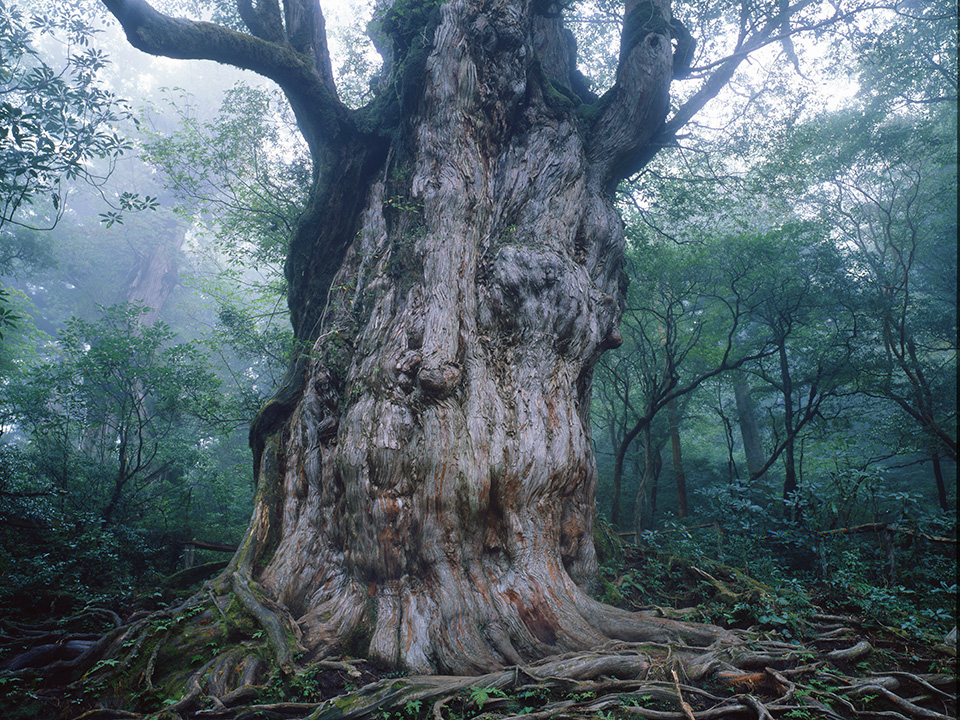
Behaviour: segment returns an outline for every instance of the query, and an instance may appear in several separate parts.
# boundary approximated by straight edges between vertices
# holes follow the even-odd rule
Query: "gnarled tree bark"
[[[374,31],[387,59],[379,96],[362,110],[349,110],[337,99],[319,5],[309,0],[240,0],[237,7],[250,33],[161,15],[142,0],[103,0],[135,46],[147,52],[179,58],[207,58],[253,70],[275,80],[287,95],[315,160],[315,183],[290,247],[287,269],[293,327],[306,347],[250,430],[259,492],[247,535],[219,589],[230,587],[264,629],[283,664],[302,650],[320,657],[348,647],[388,666],[418,672],[477,673],[565,651],[594,647],[610,638],[659,641],[678,636],[702,645],[725,635],[716,628],[644,618],[599,604],[588,593],[597,567],[592,538],[596,473],[590,444],[589,411],[592,369],[603,350],[619,345],[624,237],[613,194],[617,183],[649,159],[651,138],[663,131],[673,66],[670,0],[627,0],[616,84],[600,99],[588,92],[576,65],[572,38],[545,3],[522,0],[397,0],[377,10]]]

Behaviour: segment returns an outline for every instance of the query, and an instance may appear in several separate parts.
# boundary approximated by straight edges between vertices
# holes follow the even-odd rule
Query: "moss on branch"
[[[392,45],[392,64],[388,86],[392,90],[389,102],[395,102],[400,114],[394,117],[398,122],[392,131],[402,130],[402,118],[410,115],[419,99],[425,79],[426,60],[433,47],[434,34],[440,22],[441,0],[395,0],[372,24],[375,32],[389,39]],[[382,126],[376,129],[383,134],[390,128]]]

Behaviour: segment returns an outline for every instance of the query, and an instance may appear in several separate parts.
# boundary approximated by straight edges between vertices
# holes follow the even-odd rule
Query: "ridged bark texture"
[[[251,568],[255,579],[298,620],[305,648],[323,655],[346,646],[379,662],[417,672],[475,673],[563,651],[596,646],[609,638],[665,638],[672,624],[639,625],[635,616],[602,606],[587,595],[597,568],[592,538],[596,473],[589,437],[591,370],[603,349],[618,345],[624,232],[610,190],[623,163],[620,135],[627,131],[632,149],[659,128],[666,108],[671,59],[668,36],[637,32],[620,72],[622,89],[589,106],[572,93],[571,43],[558,20],[539,16],[527,2],[450,0],[441,5],[422,74],[386,91],[404,93],[405,118],[378,167],[358,190],[365,199],[317,329],[281,395],[254,430],[260,489],[250,533],[237,561]],[[338,209],[320,204],[302,226],[297,253],[310,256],[310,228],[332,223]],[[294,267],[292,295],[311,279]],[[670,9],[647,4],[663,17]],[[590,111],[610,111],[592,121]]]

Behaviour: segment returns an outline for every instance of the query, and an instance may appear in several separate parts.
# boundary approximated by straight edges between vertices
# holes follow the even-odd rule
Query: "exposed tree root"
[[[305,651],[299,641],[300,631],[297,625],[287,613],[263,596],[258,597],[254,589],[255,585],[246,573],[242,571],[231,572],[234,593],[248,613],[254,617],[268,637],[279,667],[282,672],[289,673],[293,670],[295,657]]]
[[[320,720],[393,717],[514,719],[632,717],[656,720],[709,720],[715,718],[756,718],[762,720],[803,717],[820,718],[876,717],[915,720],[944,720],[956,716],[955,677],[897,671],[859,678],[843,674],[827,663],[827,657],[803,664],[799,660],[812,654],[743,634],[741,643],[735,646],[691,647],[678,644],[622,643],[592,652],[571,654],[475,677],[429,676],[381,679],[318,702],[260,702],[259,698],[269,694],[264,686],[247,684],[219,696],[212,694],[212,675],[219,662],[239,663],[246,653],[227,650],[204,663],[185,683],[186,693],[177,701],[166,705],[162,718],[233,720],[261,718]],[[102,706],[75,716],[77,720],[146,719],[150,715]],[[310,668],[314,672],[358,678],[362,671],[350,660],[325,660]],[[132,654],[143,653],[150,642],[128,632],[121,636]],[[131,657],[121,663],[129,669],[137,664]],[[755,669],[766,662],[782,667]],[[88,673],[83,681],[90,682],[98,673]],[[149,653],[155,665],[157,653]]]
[[[408,720],[579,718],[646,718],[657,720],[836,718],[888,718],[892,720],[943,720],[956,716],[956,675],[918,672],[920,665],[879,637],[865,638],[854,617],[818,616],[806,648],[744,631],[690,630],[696,626],[594,607],[584,609],[623,636],[631,619],[638,624],[637,635],[656,636],[656,642],[612,642],[590,652],[571,652],[477,676],[379,677],[366,661],[305,655],[299,640],[298,627],[284,608],[269,600],[243,569],[219,578],[178,607],[142,616],[97,638],[89,633],[64,634],[7,624],[2,641],[8,653],[0,691],[28,688],[33,697],[48,700],[58,717],[80,720],[249,720],[253,718],[320,720],[393,717]],[[942,653],[932,660],[952,670],[955,657]],[[51,656],[50,645],[64,650]]]

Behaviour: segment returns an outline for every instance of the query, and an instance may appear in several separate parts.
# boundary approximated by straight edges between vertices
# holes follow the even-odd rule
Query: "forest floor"
[[[335,718],[371,718],[378,720],[512,720],[649,718],[659,720],[870,718],[944,720],[957,717],[956,639],[945,638],[941,628],[890,627],[826,586],[768,585],[739,570],[699,556],[695,562],[667,553],[620,546],[602,569],[602,600],[648,615],[715,624],[735,630],[743,642],[725,650],[645,643],[614,643],[588,652],[555,657],[478,677],[416,677],[384,672],[364,660],[342,657],[307,664],[285,677],[277,676],[266,685],[248,686],[225,702],[211,698],[180,714],[162,710],[147,714],[83,702],[57,679],[56,667],[132,615],[174,604],[198,587],[184,584],[185,577],[127,607],[89,608],[70,617],[47,617],[28,608],[0,618],[0,700],[3,719],[162,720],[331,720]],[[692,654],[713,657],[712,671],[692,678],[681,658]],[[185,578],[202,581],[203,570],[198,568]]]

